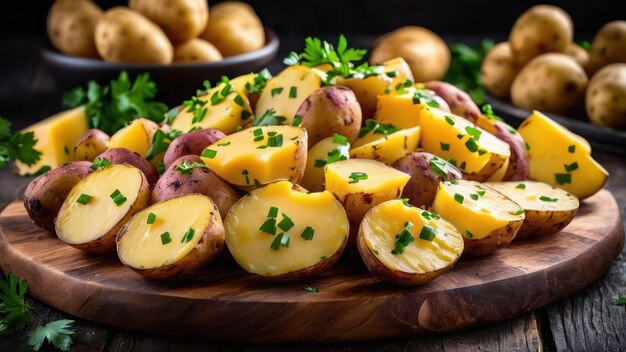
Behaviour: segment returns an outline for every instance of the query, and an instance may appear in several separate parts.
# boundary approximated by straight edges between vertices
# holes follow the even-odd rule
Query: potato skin
[[[323,260],[312,266],[298,270],[289,272],[283,274],[272,276],[263,276],[262,278],[266,281],[289,281],[300,280],[308,278],[319,275],[330,269],[339,260],[347,245],[348,241],[347,238],[343,243],[341,247],[331,256]]]
[[[509,41],[513,52],[513,57],[518,63],[523,65],[539,55],[549,52],[556,52],[565,53],[567,46],[573,41],[573,22],[569,15],[559,7],[548,5],[538,5],[532,7],[519,17],[513,26],[509,37]]]
[[[74,147],[74,160],[79,161],[92,161],[100,154],[106,151],[110,136],[101,130],[93,128],[87,131],[76,143]]]
[[[416,207],[422,207],[427,208],[431,206],[435,197],[439,183],[443,181],[456,180],[462,179],[462,173],[456,168],[449,163],[448,168],[449,172],[443,177],[435,173],[430,167],[430,160],[436,156],[425,152],[412,152],[397,161],[393,166],[395,168],[412,176],[404,188],[402,194],[402,198],[408,198],[410,204]]]
[[[487,54],[484,59],[481,66],[481,81],[489,93],[496,97],[506,99],[510,98],[510,91],[513,81],[521,68],[521,66],[514,61],[510,44],[507,42],[502,42],[493,47]]]
[[[464,250],[462,256],[465,257],[476,257],[490,254],[501,248],[507,246],[515,237],[523,222],[523,220],[509,222],[505,227],[494,230],[487,236],[481,239],[471,239],[463,236],[464,242]]]
[[[494,120],[489,119],[481,115],[476,122],[477,126],[489,132],[509,145],[510,151],[509,163],[506,171],[503,180],[525,180],[529,178],[530,169],[528,159],[528,153],[526,149],[526,144],[522,136],[518,133],[510,126],[502,121]]]
[[[596,125],[626,130],[626,64],[618,64],[609,65],[603,68],[594,75],[589,84],[586,94],[586,111],[592,123]]]
[[[565,116],[576,116],[580,114],[588,81],[587,75],[581,66],[573,59],[565,54],[549,53],[537,57],[530,61],[520,72],[514,81],[511,90],[512,102],[518,107],[529,110],[537,110],[561,114]]]
[[[178,159],[173,163],[169,167],[156,183],[152,191],[151,198],[152,203],[160,202],[177,196],[194,193],[198,193],[210,197],[217,207],[223,220],[231,206],[240,198],[239,193],[229,184],[218,176],[208,168],[195,168],[191,170],[189,174],[182,174],[174,169],[176,166],[183,162],[190,163],[203,163],[200,157],[193,155],[187,155]]]
[[[94,33],[96,24],[101,17],[103,12],[96,4],[89,0],[56,0],[50,9],[47,19],[47,34],[53,46],[63,53],[69,55],[91,58],[99,58],[94,39]]]
[[[626,21],[620,20],[622,21],[613,21],[605,24],[597,33],[592,43],[590,55],[591,67],[593,72],[597,71],[607,65],[614,63],[626,63]]]
[[[575,43],[570,43],[566,49],[565,54],[573,58],[587,73],[589,75],[591,74],[591,70],[590,53],[579,45]]]
[[[115,7],[105,12],[98,22],[95,31],[95,41],[98,52],[104,61],[111,62],[144,63],[167,64],[171,63],[173,58],[173,48],[170,41],[161,29],[138,12],[122,7]]]
[[[525,219],[516,236],[515,239],[531,239],[546,236],[557,233],[567,226],[573,219],[577,213],[577,209],[564,211],[545,212],[536,210],[525,210]]]
[[[203,39],[195,38],[174,47],[174,53],[173,62],[209,62],[222,60],[222,56],[215,46]]]
[[[199,155],[203,152],[205,148],[223,138],[227,135],[219,130],[210,128],[184,134],[174,139],[170,144],[164,156],[164,163],[166,168],[169,168],[171,164],[182,156],[191,155]]]
[[[123,148],[112,148],[99,155],[98,158],[108,159],[113,165],[128,164],[138,168],[145,176],[150,186],[154,185],[158,178],[158,173],[155,167],[137,153],[131,152],[130,150]]]
[[[30,182],[24,192],[24,205],[30,218],[36,226],[51,232],[55,232],[54,222],[66,198],[71,190],[79,181],[92,172],[91,163],[86,161],[77,161],[64,164],[41,175]]]
[[[321,88],[314,92],[302,102],[296,113],[297,116],[302,116],[302,127],[306,128],[308,136],[308,142],[311,147],[323,139],[328,137],[332,137],[335,133],[345,136],[350,143],[354,142],[358,136],[362,121],[362,115],[361,108],[354,93],[348,88],[344,87],[330,87],[326,88]]]
[[[209,16],[207,1],[203,0],[130,0],[128,6],[132,9],[141,13],[161,28],[172,42],[179,43],[185,42],[197,36],[203,31],[207,24]]]
[[[432,91],[446,102],[453,114],[463,117],[473,123],[475,123],[477,118],[481,113],[480,110],[468,94],[455,86],[446,82],[436,81],[425,82],[426,88]]]
[[[210,7],[210,14],[211,18],[204,31],[198,36],[208,41],[217,47],[221,54],[225,57],[238,55],[257,50],[261,48],[265,45],[265,33],[261,21],[254,11],[249,5],[238,2],[232,2],[228,1]]]

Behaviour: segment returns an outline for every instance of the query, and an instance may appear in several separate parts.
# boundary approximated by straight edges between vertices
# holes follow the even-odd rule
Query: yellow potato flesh
[[[422,209],[407,206],[400,200],[392,200],[380,204],[371,209],[365,217],[361,226],[366,244],[379,261],[389,268],[407,273],[414,273],[418,274],[436,271],[447,267],[458,259],[464,249],[463,238],[453,225],[443,219],[425,218]],[[392,254],[397,241],[396,235],[404,229],[407,222],[411,222],[414,227],[410,231],[415,240],[405,247],[402,254]],[[420,239],[420,233],[425,225],[432,227],[436,230],[436,235],[432,241]]]
[[[325,169],[325,189],[331,192],[341,200],[348,194],[368,193],[372,193],[379,198],[386,200],[397,198],[406,184],[411,177],[406,174],[377,161],[364,159],[351,159],[349,160],[341,161],[327,165]],[[368,179],[355,181],[349,177],[354,173],[365,173]]]
[[[295,155],[298,150],[298,141],[306,136],[306,132],[299,127],[287,126],[266,126],[262,127],[254,127],[231,134],[206,148],[202,158],[206,165],[217,174],[231,184],[243,186],[249,186],[268,183],[279,180],[288,180],[293,176],[296,165]],[[269,147],[262,149],[258,148],[268,145],[268,132],[283,136],[283,144],[279,147]],[[259,141],[254,141],[255,137],[254,132],[260,130],[263,139]],[[215,156],[211,158],[206,156],[207,150],[212,150],[216,152]]]
[[[145,158],[152,143],[152,138],[158,127],[157,123],[144,119],[136,119],[129,125],[116,132],[110,139],[108,146],[109,149],[116,148],[125,148],[140,155]]]
[[[393,84],[394,86],[400,83],[404,83],[407,79],[414,82],[414,78],[410,67],[406,61],[402,57],[399,57],[383,62],[383,70],[388,76],[391,71],[395,73]]]
[[[197,194],[192,194],[173,198],[153,205],[137,213],[129,222],[125,233],[119,242],[117,249],[120,260],[131,267],[142,269],[151,269],[174,263],[183,258],[195,248],[202,237],[208,225],[216,213],[214,204],[208,197]],[[187,242],[185,236],[189,229],[194,229],[194,235]],[[157,217],[151,225],[147,223],[148,216],[152,213]],[[163,239],[168,237],[172,241],[164,244]],[[170,234],[166,237],[161,238],[165,232]]]
[[[339,154],[345,159],[349,159],[349,152],[350,144],[342,145],[334,142],[333,137],[328,137],[315,144],[308,152],[306,168],[302,179],[300,185],[311,192],[318,192],[324,190],[324,168],[331,152],[337,150]]]
[[[487,237],[492,231],[504,227],[510,222],[524,220],[524,214],[520,206],[496,191],[473,181],[458,180],[452,182],[448,181],[440,183],[432,207],[436,213],[453,224],[465,237],[473,239],[481,239]],[[455,196],[461,196],[463,200],[455,200]],[[478,200],[472,199],[472,195],[478,196]],[[478,192],[486,192],[481,197]]]
[[[313,193],[309,194],[293,191],[291,182],[281,181],[253,191],[238,201],[230,210],[224,221],[227,245],[230,252],[242,268],[249,272],[265,276],[273,276],[311,267],[332,256],[339,250],[347,239],[349,230],[348,219],[340,203],[328,192]],[[282,221],[284,212],[295,225],[288,231],[289,239],[288,247],[281,246],[276,251],[270,247],[276,236],[259,230],[266,220],[271,207],[278,207],[277,225]],[[301,235],[307,226],[314,230],[313,240],[305,240]],[[283,231],[278,228],[276,235]]]
[[[249,93],[246,87],[246,84],[254,85],[254,79],[256,75],[255,73],[250,73],[248,74],[242,75],[230,80],[230,82],[234,91],[240,94],[244,94],[246,95]]]
[[[410,87],[401,92],[401,94],[394,90],[388,94],[378,95],[377,100],[377,108],[375,118],[378,121],[385,124],[390,124],[402,128],[409,128],[420,125],[420,115],[424,106],[420,102],[414,103],[413,98],[416,91],[415,87]]]
[[[408,153],[417,150],[420,136],[420,126],[398,131],[388,135],[377,134],[373,132],[369,132],[373,136],[380,136],[374,141],[357,147],[350,150],[350,154],[352,158],[373,159],[383,162],[390,165],[394,163]],[[354,144],[359,145],[359,139]],[[368,138],[367,135],[361,138]]]
[[[505,195],[526,210],[547,211],[570,211],[579,208],[579,201],[572,195],[563,190],[542,182],[524,181],[522,182],[501,182],[487,183],[486,185]],[[557,200],[553,202],[549,201],[541,200],[541,196]]]
[[[128,165],[115,165],[108,168],[102,169],[93,173],[82,180],[72,189],[65,201],[56,220],[55,225],[58,237],[66,243],[75,244],[84,244],[100,238],[112,229],[128,212],[138,196],[142,182],[141,170]],[[119,206],[114,202],[111,196],[117,189],[127,200]],[[92,197],[86,204],[76,202],[83,193]]]

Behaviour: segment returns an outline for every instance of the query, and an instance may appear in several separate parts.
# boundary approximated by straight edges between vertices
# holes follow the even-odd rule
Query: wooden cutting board
[[[452,270],[425,286],[414,288],[397,287],[372,277],[357,257],[344,257],[333,269],[317,279],[288,283],[265,282],[242,271],[232,260],[225,257],[191,280],[177,283],[150,282],[122,266],[114,256],[89,255],[66,245],[31,223],[21,202],[12,202],[0,213],[0,266],[4,273],[12,272],[29,281],[31,295],[48,304],[77,317],[118,327],[160,334],[191,335],[214,339],[256,342],[311,341],[348,341],[396,337],[420,333],[442,332],[501,321],[528,312],[577,292],[597,280],[619,254],[624,244],[624,228],[617,203],[609,191],[603,190],[584,202],[577,216],[569,226],[556,235],[534,241],[516,242],[488,257],[460,260]],[[305,291],[310,286],[319,288],[318,294]]]

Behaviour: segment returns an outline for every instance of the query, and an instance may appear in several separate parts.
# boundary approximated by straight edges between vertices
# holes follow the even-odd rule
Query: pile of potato
[[[572,117],[584,116],[585,112],[593,124],[619,129],[626,129],[626,21],[616,21],[605,24],[597,33],[588,51],[573,42],[574,29],[572,20],[567,13],[558,7],[547,5],[539,5],[531,8],[519,17],[513,26],[508,41],[498,44],[486,55],[481,68],[482,83],[489,93],[498,98],[509,99],[517,106],[529,110],[539,110]]]
[[[90,58],[101,59],[107,62],[168,64],[180,62],[209,62],[257,50],[265,45],[264,27],[253,9],[246,3],[235,1],[227,1],[208,8],[207,0],[130,0],[127,7],[118,6],[103,12],[92,0],[56,0],[49,11],[47,22],[47,31],[52,44],[61,52],[68,55]]]

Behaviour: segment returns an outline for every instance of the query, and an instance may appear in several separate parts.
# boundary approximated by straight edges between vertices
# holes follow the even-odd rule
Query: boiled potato
[[[232,207],[224,221],[226,233],[226,243],[230,252],[239,265],[248,272],[273,280],[292,280],[305,278],[321,274],[333,265],[339,258],[346,246],[349,230],[349,225],[346,213],[340,204],[330,192],[308,193],[287,181],[280,181],[255,190],[242,198]]]
[[[467,93],[450,83],[438,81],[425,82],[425,87],[433,92],[444,100],[449,107],[449,111],[454,114],[462,117],[475,124],[476,119],[481,113],[478,107]]]
[[[207,0],[130,0],[128,6],[132,9],[141,13],[161,28],[173,43],[182,43],[191,40],[196,37],[206,28],[209,16]]]
[[[246,96],[236,91],[229,80],[219,83],[219,84],[194,100],[189,100],[183,103],[183,108],[174,119],[171,125],[172,129],[186,132],[197,129],[204,129],[213,128],[221,131],[226,134],[232,133],[247,122],[251,121],[252,111],[248,100]]]
[[[597,33],[592,43],[590,55],[590,63],[591,67],[594,72],[609,64],[616,63],[626,63],[626,21],[622,20],[620,21],[613,21],[605,24]]]
[[[305,129],[292,126],[266,126],[262,127],[253,127],[232,134],[207,147],[201,155],[205,164],[219,176],[238,188],[244,190],[250,190],[266,184],[280,180],[288,180],[296,184],[301,178],[304,172],[307,160],[307,134]]]
[[[175,161],[184,156],[191,155],[199,156],[203,152],[205,148],[225,137],[226,135],[222,132],[216,129],[211,128],[207,128],[183,134],[173,140],[172,140],[165,153],[163,160],[165,167],[169,168]]]
[[[323,139],[334,135],[339,134],[347,138],[349,142],[354,142],[357,138],[362,121],[362,115],[360,106],[353,92],[349,89],[345,87],[328,87],[318,89],[308,96],[302,103],[296,112],[296,116],[302,117],[301,126],[307,130],[309,141],[311,147]]]
[[[394,89],[387,94],[377,95],[377,105],[374,118],[378,121],[384,124],[390,124],[402,128],[411,128],[419,125],[419,120],[421,112],[424,106],[430,106],[437,107],[443,110],[449,111],[450,109],[446,102],[432,91],[427,89],[412,87],[408,87],[400,90]]]
[[[463,235],[465,246],[463,254],[469,256],[479,256],[489,254],[509,244],[515,237],[524,219],[524,210],[516,203],[502,194],[478,182],[462,180],[454,180],[440,183],[433,203],[432,208],[439,215],[453,224]]]
[[[570,116],[579,115],[584,101],[585,90],[589,81],[583,68],[572,58],[564,54],[551,53],[538,56],[533,59],[523,68],[515,79],[511,88],[511,94],[512,102],[518,107],[529,110],[535,109]]]
[[[224,247],[225,233],[224,228],[216,206],[209,197],[197,194],[179,196],[157,203],[135,214],[118,233],[116,240],[118,257],[122,263],[146,278],[153,279],[182,279],[196,272],[219,255]]]
[[[597,125],[626,130],[626,63],[624,64],[612,64],[605,67],[594,75],[589,84],[586,94],[586,107],[587,113],[591,122]]]
[[[451,268],[461,256],[464,247],[463,238],[453,225],[436,214],[405,204],[400,200],[390,200],[374,207],[367,213],[360,226],[357,241],[358,249],[365,264],[371,272],[382,279],[396,284],[409,286],[420,285],[430,282]]]
[[[499,98],[509,99],[511,87],[514,80],[522,66],[517,63],[514,59],[512,50],[509,42],[502,42],[493,47],[487,54],[483,60],[481,67],[481,81],[486,90],[492,95]]]
[[[131,165],[139,169],[143,173],[151,187],[154,185],[159,177],[159,175],[155,167],[137,153],[124,148],[111,148],[100,154],[96,158],[94,165],[99,161],[106,160],[112,165],[117,165],[126,164]]]
[[[519,17],[513,26],[509,38],[509,40],[513,54],[513,58],[520,64],[525,64],[535,57],[548,52],[557,52],[564,53],[573,39],[573,22],[569,15],[559,7],[548,5],[538,5],[532,7]]]
[[[411,68],[406,61],[401,57],[396,57],[383,62],[381,65],[383,66],[383,70],[387,76],[394,78],[395,84],[400,83],[409,80],[415,83],[415,80]]]
[[[565,54],[571,57],[589,74],[591,73],[590,53],[579,45],[575,43],[570,43],[566,49]]]
[[[324,190],[324,169],[326,165],[334,162],[349,159],[349,154],[350,144],[342,135],[334,135],[336,136],[326,138],[317,143],[308,151],[306,167],[300,185],[310,192],[320,192]]]
[[[94,40],[94,33],[97,21],[102,17],[102,10],[90,0],[58,0],[53,3],[48,14],[47,21],[47,30],[48,36],[52,44],[60,51],[65,54],[76,56],[92,58],[98,58],[98,54]]]
[[[382,132],[380,127],[369,132],[362,137],[356,140],[350,152],[351,158],[368,159],[376,160],[384,163],[390,165],[410,152],[416,151],[419,143],[420,135],[420,126],[400,130],[392,133],[386,134]]]
[[[591,157],[591,150],[586,140],[572,133],[568,130],[539,112],[535,111],[519,126],[518,131],[526,141],[529,159],[530,178],[534,180],[544,182],[563,189],[580,199],[586,198],[594,194],[602,188],[608,177],[608,172]]]
[[[351,232],[348,246],[352,247],[356,246],[356,237],[360,223],[367,212],[374,206],[388,200],[399,198],[410,176],[406,174],[377,161],[364,159],[351,159],[328,164],[325,168],[325,189],[333,194],[344,206],[350,222]]]
[[[91,162],[77,161],[64,164],[47,172],[31,181],[26,188],[24,192],[24,205],[30,218],[36,226],[54,233],[54,221],[58,214],[66,198],[74,186],[81,180],[93,171]]]
[[[194,38],[184,43],[178,45],[174,47],[174,51],[173,62],[209,62],[222,60],[222,56],[215,46],[204,40],[198,38]]]
[[[115,247],[115,239],[118,232],[133,215],[146,207],[149,199],[149,185],[143,173],[138,169],[125,163],[124,165],[115,165],[98,170],[79,181],[72,189],[63,203],[55,222],[55,230],[59,239],[72,246],[89,252],[102,253],[114,251]]]
[[[464,118],[433,108],[425,108],[421,115],[421,144],[424,151],[431,153],[453,164],[463,172],[465,178],[483,182],[499,170],[510,157],[510,149],[508,144],[486,131],[476,126]]]
[[[115,7],[106,11],[97,24],[95,30],[95,43],[99,54],[106,62],[144,63],[167,64],[171,63],[173,58],[173,46],[163,31],[157,26],[138,12],[122,7]]]
[[[579,200],[571,194],[561,189],[542,182],[525,181],[523,182],[505,182],[487,183],[486,185],[505,195],[523,208],[525,213],[525,217],[515,239],[532,238],[554,234],[566,227],[574,217],[579,207]]]
[[[408,199],[408,203],[416,207],[429,208],[432,204],[440,182],[454,180],[458,180],[462,179],[462,174],[456,167],[442,159],[432,154],[424,152],[412,152],[397,160],[393,167],[411,176],[403,190],[402,197]]]
[[[76,143],[73,150],[75,152],[73,157],[75,161],[93,161],[96,157],[107,149],[110,138],[108,134],[98,129],[93,128],[87,131]]]
[[[134,120],[127,126],[119,130],[110,138],[108,146],[109,149],[116,148],[124,148],[137,153],[142,157],[145,158],[152,144],[152,140],[154,135],[159,128],[158,124],[150,120],[140,118]]]
[[[243,54],[249,52],[262,48],[265,44],[265,34],[263,26],[259,18],[249,5],[241,3],[233,2],[228,1],[210,7],[210,14],[211,18],[203,32],[200,34],[200,38],[204,39],[214,44],[225,57]]]
[[[406,26],[381,36],[375,43],[370,58],[370,63],[375,64],[379,64],[385,61],[398,57],[402,57],[410,66],[415,80],[419,82],[424,82],[432,80],[441,80],[449,68],[451,57],[450,51],[444,41],[434,33],[423,27],[411,26]]]

